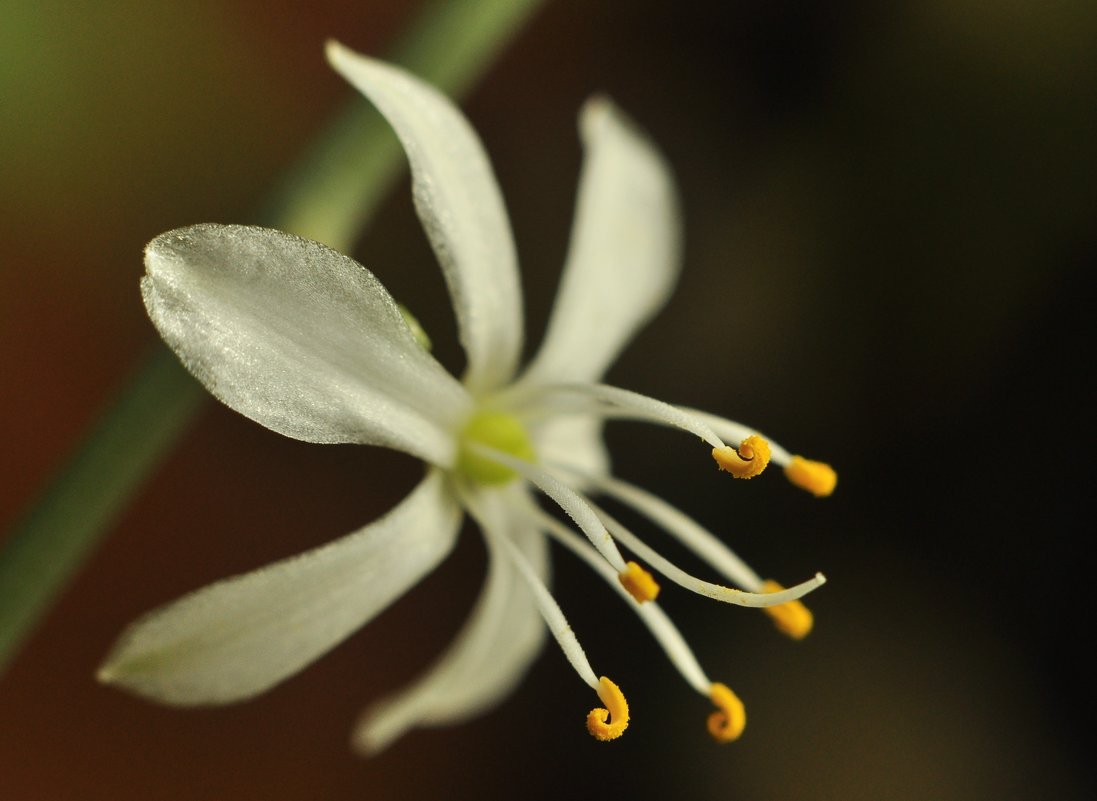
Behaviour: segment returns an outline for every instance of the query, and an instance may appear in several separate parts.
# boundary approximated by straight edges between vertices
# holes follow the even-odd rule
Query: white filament
[[[547,626],[569,662],[583,681],[597,692],[600,685],[598,678],[592,668],[578,639],[559,606],[520,550],[508,537],[499,535],[492,527],[481,525],[481,529],[507,556],[517,569],[532,593],[538,608]],[[472,514],[479,519],[476,502],[470,498],[466,498],[467,507]]]
[[[596,475],[570,467],[563,468],[578,476],[598,490],[642,514],[660,526],[740,588],[759,593],[763,587],[763,580],[736,554],[721,540],[690,517],[664,500],[641,488],[613,477]]]
[[[688,574],[647,545],[609,514],[592,502],[588,501],[591,507],[609,528],[613,529],[615,537],[654,569],[676,584],[697,593],[716,600],[741,606],[759,608],[778,605],[798,599],[825,583],[826,578],[819,572],[813,578],[782,591],[771,593],[758,593],[739,590],[708,582]]]
[[[791,454],[785,449],[767,436],[738,422],[732,421],[707,412],[682,406],[681,411],[699,420],[711,428],[720,436],[730,441],[738,443],[755,434],[764,437],[770,446],[771,454],[771,461],[784,468],[791,462]]]
[[[539,416],[546,412],[552,415],[583,412],[606,417],[623,417],[659,423],[695,434],[714,448],[727,447],[725,443],[709,424],[698,415],[684,409],[635,392],[603,384],[571,383],[536,385],[537,394],[531,397],[519,395],[511,398],[503,398],[498,402],[513,406],[522,417]],[[573,399],[587,403],[568,403]]]
[[[537,516],[540,523],[551,536],[586,562],[621,596],[625,599],[649,629],[672,663],[685,679],[697,692],[708,697],[711,680],[707,677],[681,633],[661,608],[651,601],[643,603],[637,602],[621,583],[618,576],[598,555],[590,545],[559,521],[549,515],[538,511]]]
[[[547,471],[531,463],[476,442],[467,442],[466,447],[478,454],[509,468],[536,486],[556,503],[576,524],[610,565],[620,573],[626,569],[626,564],[608,531],[591,508],[589,501]]]

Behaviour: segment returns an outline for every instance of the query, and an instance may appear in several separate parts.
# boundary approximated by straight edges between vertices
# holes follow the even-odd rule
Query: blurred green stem
[[[70,462],[10,533],[0,552],[0,672],[105,532],[113,524],[146,477],[187,428],[204,402],[205,390],[189,376],[165,347],[161,345],[98,423]],[[397,142],[380,116],[362,100],[357,100],[319,138],[281,182],[255,222],[317,239],[345,253],[403,165]],[[543,0],[433,0],[388,56],[452,96],[467,90]]]

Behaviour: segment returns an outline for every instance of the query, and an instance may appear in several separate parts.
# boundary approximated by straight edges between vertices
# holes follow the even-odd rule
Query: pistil
[[[528,434],[517,418],[505,413],[489,410],[480,410],[471,416],[460,433],[456,470],[476,483],[488,485],[504,485],[518,477],[518,473],[496,460],[488,458],[477,452],[476,446],[484,446],[526,462],[535,462],[535,452]]]

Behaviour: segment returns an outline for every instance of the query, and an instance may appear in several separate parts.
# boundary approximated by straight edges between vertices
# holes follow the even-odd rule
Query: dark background
[[[371,762],[348,753],[348,732],[361,707],[414,677],[459,625],[483,575],[483,549],[473,530],[438,573],[331,655],[259,700],[215,711],[161,709],[95,684],[92,673],[120,629],[143,611],[208,582],[308,548],[356,528],[393,505],[419,476],[412,459],[374,449],[312,446],[283,439],[213,403],[154,476],[0,682],[0,794],[6,799],[301,799],[602,796],[779,799],[1092,798],[1092,661],[1087,558],[1094,363],[1085,343],[1093,308],[1097,15],[1093,3],[947,0],[907,3],[554,1],[548,4],[464,105],[490,151],[511,212],[522,263],[531,346],[538,341],[564,255],[580,158],[574,115],[589,93],[607,91],[658,140],[679,176],[686,218],[686,267],[673,302],[612,369],[611,382],[756,424],[793,449],[834,462],[842,477],[835,497],[818,502],[773,477],[731,486],[687,437],[622,423],[609,430],[618,473],[658,491],[719,531],[762,572],[792,583],[822,569],[831,581],[811,598],[817,628],[804,643],[784,641],[761,616],[668,591],[665,601],[709,671],[745,698],[750,722],[741,742],[715,747],[702,728],[708,705],[685,686],[623,606],[571,558],[557,559],[557,594],[595,664],[627,689],[635,724],[619,743],[595,744],[581,727],[592,698],[551,644],[513,697],[488,715],[461,727],[416,732]],[[0,5],[0,361],[3,365],[0,521],[4,529],[33,499],[156,340],[136,292],[143,244],[161,231],[191,223],[247,221],[273,182],[350,92],[321,59],[327,36],[377,55],[411,19],[417,3],[333,2],[279,6],[248,0],[166,3],[8,1]],[[441,281],[402,184],[353,253],[423,320],[444,363],[461,369]]]

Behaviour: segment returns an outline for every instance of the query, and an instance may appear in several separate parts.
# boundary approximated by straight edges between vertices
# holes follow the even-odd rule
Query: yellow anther
[[[731,689],[722,683],[716,682],[710,686],[710,698],[713,704],[717,707],[717,711],[712,712],[707,719],[707,728],[712,737],[721,743],[733,741],[739,738],[746,725],[746,717],[744,705]]]
[[[626,565],[626,569],[619,574],[619,580],[623,586],[638,603],[642,603],[654,600],[658,595],[661,588],[649,572],[633,561],[629,561]]]
[[[738,449],[728,446],[712,449],[712,455],[720,469],[729,472],[736,478],[749,479],[762,473],[770,461],[770,445],[762,436],[752,435],[740,443]]]
[[[784,470],[786,476],[791,483],[811,493],[817,497],[825,497],[833,493],[837,482],[837,474],[831,466],[825,463],[806,459],[800,456],[793,456],[791,462]]]
[[[772,618],[776,627],[792,639],[799,640],[804,638],[811,631],[813,624],[813,615],[801,601],[797,600],[778,605],[764,607],[764,611]],[[766,580],[763,585],[763,592],[770,593],[779,592],[785,589],[781,584],[772,580]]]
[[[607,708],[594,708],[587,716],[587,728],[591,735],[601,741],[607,741],[615,739],[621,736],[629,724],[629,712],[627,702],[617,685],[603,675],[600,679],[600,685],[597,691],[599,696]]]

